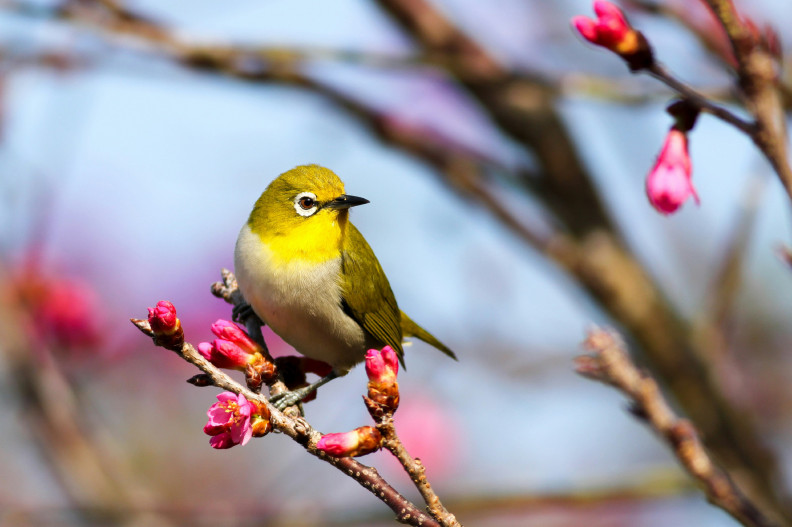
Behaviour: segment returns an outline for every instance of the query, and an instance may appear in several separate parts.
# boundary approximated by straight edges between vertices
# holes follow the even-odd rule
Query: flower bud
[[[252,356],[235,344],[229,341],[222,339],[215,339],[212,343],[204,342],[198,344],[198,351],[202,356],[218,368],[244,370]]]
[[[597,18],[596,20],[583,16],[575,16],[571,21],[573,26],[582,37],[593,44],[606,48],[622,57],[633,71],[649,67],[653,61],[652,51],[648,43],[641,33],[633,28],[627,21],[622,11],[615,5],[604,0],[596,0],[593,5]]]
[[[656,210],[666,215],[674,213],[691,195],[698,204],[700,200],[692,183],[692,166],[688,151],[688,142],[686,134],[676,128],[672,128],[666,138],[665,143],[654,166],[648,175],[646,181],[646,190],[649,201]]]
[[[383,412],[393,412],[398,408],[399,400],[399,391],[397,379],[398,367],[398,355],[390,346],[386,346],[381,350],[372,349],[367,352],[365,364],[367,374],[369,378],[368,389],[368,399],[378,404],[372,406],[367,403],[370,412],[375,419]]]
[[[261,404],[253,403],[257,409],[251,417],[252,435],[254,437],[261,437],[272,431],[272,424],[270,420],[271,415],[269,410],[265,405]]]
[[[156,344],[171,349],[176,350],[180,349],[184,341],[184,336],[180,321],[176,316],[176,310],[172,303],[168,301],[161,301],[153,308],[148,308],[148,322]]]
[[[356,457],[365,455],[375,451],[381,447],[382,437],[380,433],[375,427],[369,426],[363,426],[351,431],[343,433],[334,433],[323,435],[316,445],[317,449],[321,450],[334,457]]]
[[[398,356],[394,350],[389,346],[385,346],[382,350],[371,349],[367,351],[365,362],[366,373],[371,383],[386,385],[396,382],[398,371]]]
[[[261,347],[254,341],[250,337],[247,333],[234,323],[219,318],[211,327],[211,331],[219,338],[231,342],[239,347],[248,354],[261,353]]]
[[[171,334],[175,332],[180,325],[180,321],[176,316],[176,310],[172,303],[168,301],[159,301],[156,306],[152,308],[148,308],[148,318],[151,329],[156,335]]]

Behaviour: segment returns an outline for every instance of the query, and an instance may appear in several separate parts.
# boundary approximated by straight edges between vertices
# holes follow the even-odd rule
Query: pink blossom
[[[230,341],[222,339],[215,339],[211,344],[207,342],[199,343],[198,350],[201,355],[218,368],[233,369],[244,371],[254,356],[243,349],[236,344]]]
[[[257,343],[251,339],[247,333],[234,323],[219,318],[211,327],[211,331],[219,338],[231,342],[239,347],[248,354],[259,353],[261,349]]]
[[[238,444],[243,445],[249,441],[253,434],[253,429],[251,425],[251,420],[257,409],[256,405],[250,402],[241,394],[237,395],[230,392],[224,392],[216,396],[219,402],[212,405],[207,412],[209,419],[203,430],[206,434],[212,436],[209,443],[213,448],[220,449],[229,448]]]
[[[157,335],[169,335],[176,331],[180,325],[179,320],[176,316],[176,310],[172,303],[168,301],[159,301],[154,308],[148,308],[148,318],[152,331]]]
[[[95,345],[100,341],[101,312],[93,290],[88,285],[74,280],[62,279],[51,281],[43,290],[43,295],[39,298],[35,307],[36,324],[41,333],[52,340],[57,344],[69,348],[87,348]]]
[[[381,445],[382,437],[380,433],[375,427],[369,426],[363,426],[348,432],[326,434],[321,437],[316,446],[319,450],[323,451],[332,456],[337,457],[353,457],[365,455],[379,449]]]
[[[589,42],[606,48],[618,54],[628,54],[637,51],[640,46],[638,34],[629,24],[620,9],[615,5],[604,0],[596,0],[593,5],[597,18],[596,20],[583,16],[572,17],[572,26]]]
[[[656,210],[666,215],[673,213],[691,196],[699,203],[699,199],[692,182],[692,166],[688,151],[688,142],[686,134],[679,130],[672,128],[668,134],[664,145],[653,168],[648,175],[646,181],[646,191],[650,202]]]
[[[367,351],[365,362],[366,372],[370,381],[379,385],[393,384],[396,380],[398,371],[398,356],[394,350],[389,346],[385,346],[382,350],[371,349]]]

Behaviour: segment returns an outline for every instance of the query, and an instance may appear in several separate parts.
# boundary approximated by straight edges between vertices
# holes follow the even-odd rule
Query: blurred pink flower
[[[11,291],[20,306],[29,313],[31,322],[30,330],[32,335],[58,347],[70,349],[93,349],[100,343],[102,335],[101,330],[105,322],[103,315],[104,311],[93,287],[87,283],[76,278],[43,273],[34,262],[25,266],[17,273],[12,282],[17,286]]]
[[[216,449],[226,449],[238,444],[243,445],[249,441],[253,434],[253,429],[251,425],[251,419],[258,407],[250,402],[241,394],[237,395],[230,392],[224,392],[216,396],[219,402],[212,405],[207,412],[209,419],[204,428],[204,432],[211,436],[210,445]]]
[[[699,203],[699,198],[692,183],[692,166],[688,151],[688,142],[686,134],[679,130],[672,128],[667,135],[664,145],[653,168],[648,175],[646,181],[646,190],[649,201],[656,210],[666,215],[673,213],[691,196]]]
[[[371,426],[363,426],[348,432],[327,434],[323,435],[317,443],[316,447],[330,455],[336,457],[354,457],[366,455],[379,449],[381,445],[382,436],[376,428]]]
[[[456,416],[448,407],[435,400],[431,395],[411,392],[409,397],[405,398],[394,418],[397,433],[411,456],[420,458],[433,479],[447,477],[461,464],[461,452],[464,448],[464,439],[469,436],[463,432]],[[401,470],[396,460],[391,458],[387,462],[395,472]]]
[[[630,26],[621,10],[615,4],[602,0],[596,0],[593,5],[597,18],[596,20],[583,16],[575,16],[572,20],[573,27],[588,41],[596,45],[604,47],[618,54],[628,54],[633,53],[639,49],[640,45],[638,33]]]

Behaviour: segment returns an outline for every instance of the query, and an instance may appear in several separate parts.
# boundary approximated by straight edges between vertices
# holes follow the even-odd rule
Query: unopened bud
[[[380,350],[372,349],[367,352],[365,364],[367,374],[369,378],[368,389],[368,398],[379,405],[383,411],[393,412],[398,408],[399,400],[399,389],[397,380],[398,368],[398,355],[389,345]]]
[[[249,354],[260,353],[262,348],[254,341],[250,337],[244,330],[232,322],[222,319],[218,319],[211,327],[211,331],[219,338],[233,343]]]
[[[632,71],[648,68],[653,64],[654,60],[651,48],[643,35],[629,24],[621,10],[615,5],[604,0],[596,0],[593,5],[597,18],[596,20],[583,16],[577,16],[572,19],[572,25],[582,37],[593,44],[603,47],[619,55],[625,60]]]
[[[316,445],[317,449],[321,450],[334,457],[356,457],[365,455],[375,451],[381,447],[382,437],[380,433],[375,427],[369,426],[364,426],[348,432],[342,433],[335,433],[323,435]]]
[[[665,215],[675,212],[691,195],[698,204],[699,201],[698,195],[692,183],[692,166],[688,151],[688,145],[687,134],[673,127],[668,134],[664,145],[653,168],[648,175],[646,181],[646,191],[648,199],[654,208]]]
[[[148,320],[150,328],[154,336],[154,340],[157,345],[174,350],[179,350],[184,342],[184,336],[180,321],[176,315],[176,310],[172,303],[167,301],[159,301],[156,306],[152,308],[148,308]]]

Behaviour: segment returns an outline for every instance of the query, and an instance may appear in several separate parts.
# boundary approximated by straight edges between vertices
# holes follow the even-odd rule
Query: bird
[[[360,231],[349,220],[349,208],[369,203],[368,199],[346,194],[343,182],[333,171],[315,164],[298,166],[285,172],[272,181],[259,197],[238,236],[234,254],[234,267],[238,286],[246,302],[259,318],[300,354],[329,364],[333,369],[328,375],[305,387],[275,396],[271,401],[280,409],[296,404],[319,387],[333,379],[345,375],[357,364],[364,360],[368,349],[391,346],[404,367],[403,337],[416,337],[456,360],[454,352],[400,310],[388,280],[375,254]]]

